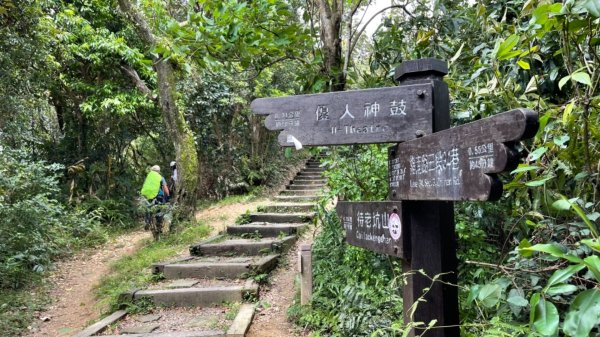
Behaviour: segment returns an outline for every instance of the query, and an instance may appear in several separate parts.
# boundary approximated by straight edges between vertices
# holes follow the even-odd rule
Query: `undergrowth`
[[[0,330],[3,336],[18,336],[22,331],[27,331],[27,327],[31,325],[31,322],[35,319],[36,313],[49,303],[50,299],[45,293],[36,291],[34,285],[40,287],[40,281],[41,277],[38,275],[34,277],[37,280],[31,281],[30,286],[15,290],[7,290],[9,289],[0,290]]]
[[[389,327],[393,322],[402,318],[402,312],[400,263],[396,260],[389,257],[345,244],[343,230],[334,211],[328,212],[321,210],[322,222],[322,231],[313,244],[313,296],[311,305],[302,307],[296,300],[288,312],[288,316],[300,326],[308,327],[315,332],[331,336],[366,336],[376,332],[378,336],[394,335],[390,332],[384,331],[380,327]]]

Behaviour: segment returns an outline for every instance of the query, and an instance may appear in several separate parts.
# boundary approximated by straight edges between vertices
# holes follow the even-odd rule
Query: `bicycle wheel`
[[[162,233],[163,213],[159,212],[153,217],[152,226],[152,236],[155,238],[153,239],[157,241],[159,240]]]

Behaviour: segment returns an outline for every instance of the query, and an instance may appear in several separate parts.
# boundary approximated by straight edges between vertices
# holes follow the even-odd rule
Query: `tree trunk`
[[[322,50],[323,56],[323,71],[328,80],[329,91],[344,91],[346,83],[346,78],[343,71],[341,35],[341,23],[343,12],[343,0],[335,0],[331,1],[325,0],[319,0],[320,34],[321,40],[323,44]]]
[[[178,181],[176,195],[176,201],[181,207],[182,215],[189,216],[194,212],[197,196],[199,164],[192,131],[187,124],[182,112],[178,107],[176,101],[176,81],[173,65],[168,61],[159,56],[154,58],[154,67],[157,73],[159,103],[166,129],[175,149],[178,172]],[[156,44],[156,40],[142,12],[137,9],[127,0],[117,0],[121,9],[132,21],[139,37],[147,44],[148,50],[152,49]]]

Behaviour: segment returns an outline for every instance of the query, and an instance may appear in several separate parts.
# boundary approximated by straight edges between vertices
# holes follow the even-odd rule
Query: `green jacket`
[[[141,193],[146,199],[151,200],[155,198],[159,194],[159,190],[161,187],[162,177],[159,173],[154,171],[150,171],[147,176],[145,180],[142,188]]]

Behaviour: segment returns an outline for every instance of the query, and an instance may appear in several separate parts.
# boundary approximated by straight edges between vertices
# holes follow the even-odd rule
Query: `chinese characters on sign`
[[[288,127],[299,126],[300,122],[299,123],[300,111],[290,111],[292,112],[287,112],[279,113],[275,114],[275,119],[277,127],[284,128]]]
[[[399,144],[391,150],[388,165],[390,196],[392,200],[494,200],[500,197],[502,190],[502,185],[496,174],[516,166],[519,159],[511,144],[525,135],[530,138],[537,127],[534,111],[522,109],[517,109],[453,128],[441,131],[425,137]]]
[[[408,151],[402,150],[404,156],[395,156],[388,161],[389,186],[391,190],[396,192],[396,196],[405,200],[413,200],[428,199],[430,195],[441,200],[461,200],[473,198],[469,195],[468,190],[479,187],[490,188],[485,186],[486,181],[481,179],[486,173],[497,172],[496,168],[503,165],[506,160],[506,150],[502,144],[496,143],[486,143],[472,146],[453,146],[435,151],[428,151],[426,147],[412,148]]]
[[[373,125],[361,127],[358,127],[350,125],[346,125],[343,127],[331,127],[331,134],[334,135],[341,131],[342,131],[346,134],[353,133],[370,133],[384,132],[390,129],[385,125]],[[398,103],[394,100],[389,103],[389,116],[399,118],[407,116],[406,109],[406,103],[403,99]],[[380,110],[380,104],[377,102],[368,102],[364,104],[363,119],[375,118],[383,116]],[[329,121],[330,117],[329,106],[325,105],[318,105],[316,111],[316,121]],[[356,119],[354,115],[350,111],[349,104],[345,104],[344,111],[339,118],[340,122],[345,119],[349,121]],[[360,130],[367,130],[361,132]]]
[[[264,125],[271,130],[282,130],[278,139],[282,146],[336,145],[399,142],[414,139],[417,134],[422,135],[432,132],[432,84],[424,83],[404,86],[320,94],[256,99],[252,104],[252,108],[255,113],[268,115]],[[295,140],[299,144],[291,144],[290,139]]]
[[[350,244],[394,256],[405,257],[403,249],[404,245],[403,226],[400,216],[401,208],[401,202],[344,202],[342,201],[337,204],[336,209],[342,225],[346,232],[346,241]]]
[[[470,147],[467,149],[469,164],[469,170],[484,169],[492,168],[494,163],[494,148],[493,143],[489,143],[481,145]]]

